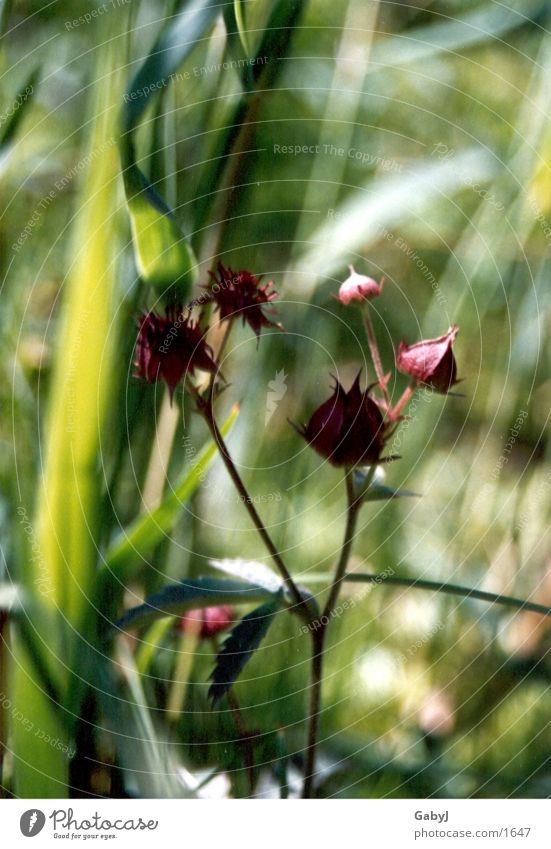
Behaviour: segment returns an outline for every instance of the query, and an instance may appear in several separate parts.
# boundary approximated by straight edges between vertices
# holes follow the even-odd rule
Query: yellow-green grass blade
[[[182,509],[182,505],[187,502],[199,487],[207,471],[217,455],[217,446],[210,439],[197,456],[191,469],[183,475],[179,481],[156,509],[138,517],[123,533],[107,552],[102,573],[115,573],[117,579],[122,579],[131,568],[147,557],[156,545],[160,543],[171,530]],[[224,437],[230,432],[239,414],[239,408],[236,404],[221,428]]]
[[[113,322],[116,284],[114,263],[116,231],[114,217],[117,207],[117,184],[119,169],[115,134],[116,100],[119,90],[115,41],[99,50],[93,110],[94,118],[86,160],[88,164],[80,195],[72,262],[65,285],[48,414],[43,477],[37,486],[36,541],[40,551],[40,570],[29,555],[21,568],[21,582],[39,611],[32,623],[37,650],[54,659],[63,704],[55,705],[44,691],[28,649],[16,638],[14,645],[12,677],[15,706],[26,721],[12,720],[15,790],[20,797],[62,797],[68,795],[68,767],[75,716],[75,698],[82,683],[72,672],[77,669],[78,655],[90,632],[91,608],[90,601],[97,572],[98,518],[102,480],[97,461],[101,433],[114,385],[113,376],[121,372],[112,363],[118,329]],[[115,17],[122,23],[123,13],[110,19],[111,35]],[[50,628],[52,616],[61,627]]]

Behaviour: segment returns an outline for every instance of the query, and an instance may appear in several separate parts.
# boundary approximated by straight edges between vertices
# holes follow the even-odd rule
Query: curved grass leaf
[[[486,182],[494,176],[496,171],[495,164],[485,151],[473,148],[457,154],[453,162],[427,162],[411,168],[406,175],[381,177],[367,182],[356,190],[338,209],[338,218],[323,222],[310,237],[302,254],[298,256],[290,270],[288,279],[294,281],[293,286],[299,286],[301,297],[305,297],[313,291],[319,275],[325,279],[342,268],[347,256],[356,251],[364,251],[379,240],[382,229],[399,226],[403,222],[422,213],[425,205],[437,199],[465,189],[464,173],[469,174],[473,181]]]
[[[155,546],[163,540],[173,527],[184,504],[191,498],[204,478],[205,474],[217,455],[216,444],[211,440],[203,448],[196,458],[192,469],[185,474],[156,509],[136,518],[107,552],[103,571],[111,570],[120,573],[140,559],[145,559]],[[220,429],[224,437],[229,433],[235,422],[239,413],[239,409],[236,405]]]
[[[266,634],[279,608],[278,601],[270,601],[257,608],[242,619],[225,640],[222,649],[218,655],[215,668],[211,676],[212,683],[209,689],[209,697],[214,708],[235,682],[248,661],[259,646]]]
[[[249,603],[270,598],[276,609],[280,607],[280,600],[271,592],[262,587],[250,583],[206,577],[195,579],[187,579],[177,584],[168,585],[158,592],[148,597],[144,603],[127,611],[115,624],[116,628],[122,629],[140,627],[167,616],[181,616],[189,610],[223,604]]]
[[[263,91],[271,88],[286,64],[283,60],[287,57],[292,39],[293,30],[306,6],[306,0],[278,0],[274,5],[252,64],[243,68],[242,83],[244,90],[243,96],[238,102],[225,128],[220,131],[209,163],[205,167],[200,178],[201,192],[195,203],[195,222],[196,233],[204,226],[215,195],[222,183],[231,152],[237,147],[243,129],[247,124],[256,107],[258,95],[255,90]],[[232,50],[235,41],[235,34],[238,24],[230,14],[225,18],[229,36],[229,46]]]
[[[227,5],[224,9],[224,19],[227,37],[227,48],[234,61],[237,63],[237,67],[242,69],[241,82],[245,91],[250,92],[254,89],[254,79],[252,71],[251,55],[247,39],[247,35],[243,27],[243,22],[238,19],[238,8],[240,5],[237,0],[233,4]]]
[[[551,618],[551,608],[540,604],[504,595],[500,595],[454,584],[436,582],[422,579],[391,576],[366,573],[351,573],[344,576],[345,581],[357,583],[372,583],[405,587],[413,589],[419,589],[459,596],[465,599],[472,599],[512,607],[519,610],[535,612]]]
[[[515,8],[502,5],[496,6],[492,3],[477,7],[474,11],[466,13],[463,17],[455,16],[435,22],[409,29],[407,33],[395,35],[382,39],[374,46],[371,58],[372,72],[409,63],[426,61],[441,52],[448,54],[457,51],[463,51],[485,42],[496,41],[511,31],[526,25],[528,19],[539,14],[544,8],[543,0],[525,0]]]
[[[37,83],[40,72],[40,68],[35,68],[31,73],[17,94],[8,110],[5,110],[6,118],[5,123],[0,132],[0,171],[4,168],[8,157],[13,147],[12,143],[16,134],[20,124],[27,113],[33,102],[36,92]]]
[[[248,42],[248,37],[245,20],[245,10],[243,0],[234,0],[233,5],[233,9],[237,27],[244,53],[248,56],[250,53],[250,48]]]
[[[306,0],[279,0],[275,5],[264,30],[263,36],[257,51],[257,59],[268,58],[267,63],[255,62],[253,68],[253,75],[256,81],[262,78],[263,86],[268,87],[272,84],[282,64],[280,60],[288,55],[292,34],[307,4]]]
[[[4,37],[6,33],[8,28],[9,18],[11,14],[13,5],[14,5],[14,0],[0,0],[0,38]]]
[[[133,241],[135,260],[139,274],[146,283],[154,287],[163,289],[176,284],[179,289],[178,294],[182,301],[187,300],[189,291],[197,276],[197,263],[192,248],[182,232],[172,212],[133,160],[133,154],[128,153],[128,159],[123,174],[124,183]]]
[[[158,38],[151,52],[134,77],[124,97],[125,105],[123,112],[123,131],[128,132],[134,129],[141,118],[151,96],[156,94],[169,83],[171,76],[184,61],[207,30],[212,26],[222,7],[218,0],[191,0],[183,3],[178,13],[170,19]]]
[[[151,52],[134,77],[124,97],[122,120],[121,156],[124,182],[132,233],[136,265],[140,275],[147,284],[161,289],[176,286],[179,299],[185,302],[197,275],[197,263],[190,244],[180,229],[171,211],[137,165],[132,135],[151,97],[164,90],[178,67],[193,49],[198,41],[214,22],[220,11],[220,5],[212,0],[189,0],[163,29]]]

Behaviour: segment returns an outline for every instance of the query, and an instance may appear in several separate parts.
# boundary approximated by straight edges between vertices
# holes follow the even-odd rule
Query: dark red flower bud
[[[402,342],[399,346],[396,358],[396,366],[398,370],[413,377],[417,382],[431,386],[437,392],[446,394],[453,385],[459,382],[457,378],[457,367],[452,348],[458,330],[458,326],[452,326],[445,335],[435,339],[425,340],[409,346]]]
[[[376,403],[369,397],[370,387],[362,392],[360,388],[360,373],[347,393],[338,381],[332,396],[315,411],[307,425],[297,430],[316,451],[334,465],[339,466],[367,465],[378,462],[384,446],[385,432],[383,417]]]
[[[186,373],[193,374],[196,368],[213,373],[217,372],[218,366],[213,357],[212,350],[205,340],[205,332],[187,316],[183,315],[181,307],[176,307],[167,311],[166,317],[154,312],[141,315],[139,321],[139,331],[136,346],[136,375],[151,383],[161,378],[166,382],[172,398],[175,389]]]
[[[269,320],[263,313],[263,308],[270,304],[277,297],[277,293],[272,288],[272,281],[261,286],[261,278],[246,270],[236,272],[219,262],[216,274],[211,273],[212,279],[207,291],[209,299],[216,304],[222,320],[242,317],[243,324],[248,323],[258,337],[263,326],[281,329],[280,325]]]
[[[230,628],[235,619],[234,610],[232,606],[228,605],[221,605],[204,608],[191,610],[184,614],[180,620],[180,628],[182,632],[196,635],[201,639],[206,639],[211,638],[218,633]]]

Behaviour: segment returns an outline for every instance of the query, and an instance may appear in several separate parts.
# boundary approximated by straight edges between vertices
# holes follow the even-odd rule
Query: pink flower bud
[[[452,386],[458,382],[456,364],[452,348],[458,330],[457,326],[452,326],[445,335],[432,340],[425,340],[409,346],[402,341],[399,346],[396,358],[396,366],[399,371],[409,375],[418,382],[432,387],[437,393],[446,394]]]
[[[350,275],[340,286],[338,297],[342,304],[347,305],[354,301],[358,301],[362,302],[373,298],[381,294],[383,283],[378,284],[374,279],[357,273],[353,265],[349,265]]]
[[[231,605],[219,605],[205,608],[191,610],[184,614],[180,620],[180,628],[182,632],[195,634],[201,639],[206,639],[211,638],[220,632],[230,628],[234,620],[234,611]]]

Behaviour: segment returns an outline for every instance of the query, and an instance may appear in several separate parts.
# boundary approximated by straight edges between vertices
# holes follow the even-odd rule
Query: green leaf
[[[154,511],[138,516],[109,549],[106,555],[106,561],[102,571],[113,571],[120,573],[140,559],[144,560],[156,545],[161,542],[172,529],[184,504],[191,498],[203,480],[208,469],[218,454],[214,441],[210,440],[196,457],[192,468],[176,484],[158,507]],[[237,418],[240,409],[236,405],[220,430],[224,437],[229,433]]]
[[[459,51],[463,51],[485,42],[498,41],[507,33],[526,25],[527,20],[539,13],[542,8],[542,0],[524,0],[522,7],[517,9],[491,4],[481,4],[473,11],[462,16],[445,17],[440,21],[409,28],[406,37],[403,33],[380,39],[373,47],[371,57],[371,72],[387,72],[388,67],[397,67],[410,63],[424,63],[441,53],[449,55]]]
[[[184,303],[188,298],[189,292],[197,277],[197,262],[191,246],[181,230],[172,212],[132,159],[133,154],[129,153],[123,175],[133,241],[135,261],[139,274],[146,283],[156,288],[164,289],[176,284],[180,298]]]
[[[224,559],[220,560],[211,560],[210,565],[214,568],[233,576],[249,582],[263,587],[270,592],[279,592],[283,586],[283,581],[280,576],[275,573],[263,563],[254,561],[239,559]]]
[[[12,143],[16,134],[20,124],[30,108],[33,102],[36,92],[37,83],[40,73],[39,68],[35,68],[31,73],[13,100],[10,107],[3,110],[5,117],[5,123],[0,128],[0,170],[4,168],[8,157],[13,147]]]
[[[114,626],[120,629],[140,627],[167,616],[181,616],[189,610],[223,604],[249,603],[269,598],[277,609],[280,605],[280,600],[274,600],[274,593],[268,591],[264,588],[253,584],[229,580],[206,577],[195,579],[187,579],[177,584],[168,585],[158,592],[148,597],[144,603],[127,611]]]
[[[233,4],[227,5],[224,9],[224,19],[227,37],[227,48],[230,55],[237,64],[237,67],[242,69],[241,80],[242,85],[245,91],[252,92],[254,85],[254,79],[252,71],[253,63],[250,62],[251,56],[245,31],[239,21],[237,14],[239,4],[238,0]]]
[[[421,497],[418,493],[403,489],[399,489],[385,485],[374,479],[362,495],[362,501],[372,501],[389,500],[401,497]],[[358,493],[362,493],[362,488],[365,477],[364,473],[356,471],[354,475],[354,483],[357,489]]]
[[[142,116],[151,96],[156,94],[170,82],[171,76],[187,57],[204,34],[214,23],[221,10],[221,6],[218,0],[190,0],[182,4],[179,12],[169,20],[157,40],[151,52],[133,79],[124,97],[125,105],[123,112],[123,130],[128,132],[135,128]]]
[[[551,617],[551,608],[537,603],[509,596],[496,594],[454,584],[436,582],[423,579],[396,576],[392,573],[383,572],[379,574],[363,573],[349,573],[344,576],[345,581],[356,583],[368,583],[382,585],[396,586],[454,595],[467,599],[472,599],[510,607],[520,610],[538,613],[544,616]]]
[[[229,690],[243,670],[246,664],[259,646],[266,634],[279,608],[279,604],[275,601],[271,601],[262,605],[243,618],[224,641],[223,647],[218,655],[216,665],[211,676],[212,683],[209,689],[209,696],[214,707]]]
[[[234,0],[233,7],[237,28],[245,56],[250,56],[250,48],[248,42],[248,36],[245,21],[245,10],[243,0]]]
[[[14,4],[14,0],[0,0],[0,38],[4,37],[6,33],[8,28],[9,18],[12,12],[12,8]]]
[[[149,706],[143,680],[136,666],[134,657],[128,645],[120,640],[116,647],[115,664],[96,664],[97,691],[108,730],[112,732],[112,739],[124,776],[125,783],[138,798],[193,798],[198,783],[182,764],[175,751],[173,744],[157,723],[155,713]],[[115,668],[123,670],[122,681],[114,673]]]
[[[271,15],[264,29],[263,36],[256,55],[256,59],[268,58],[266,66],[256,61],[253,67],[253,75],[256,81],[262,76],[264,85],[268,88],[276,77],[283,62],[279,61],[288,55],[293,32],[306,5],[305,0],[280,0],[275,4]]]
[[[171,211],[137,165],[132,134],[152,96],[165,89],[174,73],[219,14],[221,6],[212,0],[191,0],[182,5],[181,9],[164,27],[151,52],[133,79],[123,99],[121,155],[124,182],[132,233],[136,265],[140,275],[147,284],[160,289],[176,286],[178,298],[184,303],[197,276],[197,263],[189,241],[181,231]]]
[[[295,603],[282,578],[263,563],[256,561],[237,559],[223,559],[221,560],[211,560],[210,563],[214,568],[243,580],[262,587],[272,593],[281,593],[284,602],[293,606]],[[307,606],[313,618],[319,615],[319,608],[315,596],[304,587],[297,585],[297,590]]]
[[[285,63],[292,42],[293,30],[305,8],[306,4],[305,0],[279,0],[274,5],[252,65],[244,67],[242,82],[245,91],[228,120],[225,128],[221,129],[209,162],[203,169],[200,180],[201,192],[195,203],[195,225],[197,233],[204,226],[214,198],[222,183],[231,152],[238,144],[243,128],[248,124],[250,111],[254,113],[256,98],[252,95],[256,88],[266,91],[272,88]],[[227,15],[226,22],[230,36],[238,27],[237,23],[231,25],[231,14],[229,27]],[[229,46],[231,50],[235,40],[230,37]]]

